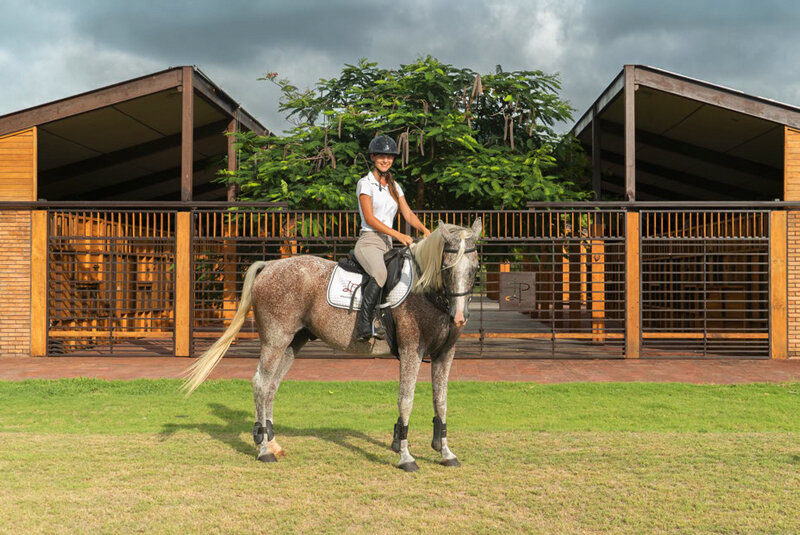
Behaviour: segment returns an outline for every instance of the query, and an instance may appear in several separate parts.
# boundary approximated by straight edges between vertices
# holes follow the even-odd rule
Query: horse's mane
[[[411,252],[419,268],[420,273],[413,286],[412,291],[419,293],[427,291],[436,291],[442,289],[442,271],[458,263],[464,254],[466,240],[474,235],[474,231],[459,226],[445,223],[441,223],[429,236],[411,246]],[[461,239],[457,256],[453,263],[449,266],[442,267],[443,251],[448,238]]]

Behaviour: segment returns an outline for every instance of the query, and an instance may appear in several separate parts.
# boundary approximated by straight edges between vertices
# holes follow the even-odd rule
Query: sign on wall
[[[526,311],[535,309],[535,273],[531,272],[501,272],[499,275],[499,306],[500,310]]]

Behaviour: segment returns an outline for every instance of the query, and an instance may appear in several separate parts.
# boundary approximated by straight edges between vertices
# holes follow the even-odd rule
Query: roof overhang
[[[268,130],[216,84],[195,67],[175,67],[169,69],[9,114],[0,117],[0,135],[36,127],[38,131],[38,194],[51,200],[179,200],[181,191],[182,149],[185,145],[184,127],[185,101],[181,95],[189,82],[193,92],[191,118],[192,132],[193,196],[194,200],[218,200],[226,197],[225,186],[212,180],[230,152],[226,133],[233,128],[267,134]]]
[[[600,175],[602,193],[626,194],[625,93],[626,71],[631,78],[634,91],[635,189],[637,200],[770,200],[782,197],[783,155],[783,127],[800,128],[800,108],[647,66],[626,66],[570,130],[590,153],[598,146],[594,159],[595,173]]]

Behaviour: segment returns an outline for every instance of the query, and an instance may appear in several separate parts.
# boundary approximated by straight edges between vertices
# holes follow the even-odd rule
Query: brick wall
[[[30,333],[31,317],[30,298],[31,220],[30,211],[0,211],[0,298],[2,302],[2,311],[0,311],[0,356],[30,356]]]
[[[788,308],[788,358],[800,358],[800,210],[793,210],[788,212],[787,266],[788,278],[787,288]]]

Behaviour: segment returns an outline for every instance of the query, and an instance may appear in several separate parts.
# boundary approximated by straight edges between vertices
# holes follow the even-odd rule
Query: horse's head
[[[480,217],[468,228],[447,224],[440,221],[438,228],[427,238],[415,246],[413,253],[420,267],[420,276],[415,284],[415,291],[433,290],[444,294],[449,302],[451,319],[456,327],[463,327],[469,317],[469,305],[476,274],[479,268],[479,256],[476,249],[476,243],[482,231],[482,223]]]

